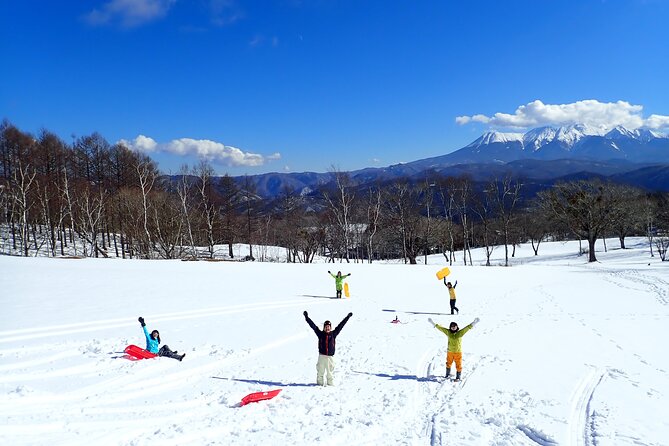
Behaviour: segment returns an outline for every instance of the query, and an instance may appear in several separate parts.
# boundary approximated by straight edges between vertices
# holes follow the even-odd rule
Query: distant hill
[[[354,183],[360,185],[375,182],[385,182],[401,177],[407,177],[416,181],[423,180],[431,173],[447,176],[469,175],[474,181],[484,181],[509,174],[515,177],[536,180],[549,183],[559,179],[597,176],[655,191],[669,191],[669,136],[645,129],[630,130],[623,127],[617,127],[605,133],[595,128],[579,124],[562,127],[541,127],[522,133],[487,132],[466,146],[448,154],[380,168],[369,168],[348,172]],[[258,195],[268,198],[276,197],[284,191],[289,190],[307,195],[329,183],[334,178],[332,173],[303,172],[299,173],[269,173],[252,176]],[[239,185],[243,183],[243,177],[235,177]]]

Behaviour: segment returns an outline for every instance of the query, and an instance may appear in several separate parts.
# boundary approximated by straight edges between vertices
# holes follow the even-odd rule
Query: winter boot
[[[450,377],[450,373],[451,371],[449,367],[446,371],[445,379],[446,378],[448,379]]]
[[[180,362],[183,361],[184,357],[185,357],[185,353],[181,355],[180,354],[180,358],[179,356],[178,358]]]
[[[461,379],[461,373],[462,372],[458,371],[457,370],[456,375],[455,381],[460,381]]]

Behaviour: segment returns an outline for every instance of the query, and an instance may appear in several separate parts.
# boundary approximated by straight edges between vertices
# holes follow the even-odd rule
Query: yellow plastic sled
[[[350,298],[349,287],[348,283],[345,282],[344,285],[344,291],[345,297]]]
[[[450,274],[450,269],[447,267],[445,267],[437,272],[436,275],[438,279],[438,280],[442,280],[442,279]]]

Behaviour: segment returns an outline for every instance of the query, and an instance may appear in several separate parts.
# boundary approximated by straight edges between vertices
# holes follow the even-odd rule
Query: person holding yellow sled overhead
[[[444,284],[448,289],[451,314],[452,316],[454,313],[454,311],[459,314],[459,309],[455,306],[456,302],[456,299],[455,288],[457,285],[457,281],[456,279],[454,286],[451,282],[447,282],[445,277],[444,280]]]
[[[451,366],[453,362],[455,362],[456,368],[456,376],[455,381],[460,381],[462,369],[462,359],[461,338],[480,321],[478,317],[470,324],[460,330],[456,322],[451,322],[448,329],[447,328],[435,323],[430,317],[428,320],[434,327],[448,336],[448,346],[446,362],[446,378],[450,378]]]
[[[344,278],[351,276],[351,274],[350,273],[342,276],[341,270],[337,272],[337,275],[333,275],[330,271],[327,272],[335,279],[336,289],[336,297],[338,298],[342,298],[342,283]]]

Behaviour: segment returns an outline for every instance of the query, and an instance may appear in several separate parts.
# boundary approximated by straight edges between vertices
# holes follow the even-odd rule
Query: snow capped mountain
[[[487,132],[465,147],[445,156],[450,163],[458,164],[471,163],[509,162],[524,159],[551,160],[564,159],[603,160],[625,160],[633,162],[669,162],[669,138],[663,134],[646,129],[630,129],[620,126],[610,130],[583,124],[574,124],[560,127],[545,126],[533,129],[525,133],[508,133],[496,131]]]
[[[480,137],[468,145],[467,147],[477,147],[490,144],[497,143],[501,143],[518,142],[522,141],[524,135],[521,133],[506,133],[495,131],[490,131],[485,133]]]
[[[450,175],[466,174],[481,178],[511,167],[518,174],[525,171],[529,176],[541,175],[548,179],[552,174],[559,175],[572,174],[576,172],[592,172],[609,175],[618,171],[622,166],[638,164],[660,166],[660,173],[650,175],[637,183],[641,184],[653,175],[661,179],[653,183],[656,189],[658,184],[666,184],[666,170],[669,163],[669,137],[660,133],[646,129],[628,129],[621,126],[609,130],[577,124],[563,127],[546,126],[532,129],[524,133],[489,131],[461,149],[443,155],[377,168],[367,168],[350,172],[351,178],[359,184],[402,177],[424,176],[426,171]],[[308,197],[333,180],[331,173],[302,172],[298,173],[273,173],[261,174],[254,177],[257,193],[263,196],[275,197],[288,188]],[[239,177],[238,184],[243,185],[243,177]]]
[[[647,142],[653,139],[666,138],[664,134],[647,129],[639,128],[641,129],[630,130],[625,128],[621,126],[617,126],[606,134],[605,137],[609,139],[615,140],[624,139],[633,139],[641,141]]]
[[[557,128],[556,139],[560,142],[571,148],[580,140],[587,136],[600,136],[604,135],[604,131],[595,127],[589,126],[582,124],[577,124],[573,125],[565,126]]]
[[[552,142],[555,138],[557,133],[556,129],[552,127],[547,126],[534,129],[529,131],[523,135],[523,143],[526,148],[529,148],[533,151],[537,150],[543,145]]]

